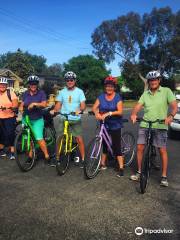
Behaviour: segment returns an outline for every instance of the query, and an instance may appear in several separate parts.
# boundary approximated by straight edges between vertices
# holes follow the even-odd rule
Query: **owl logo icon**
[[[68,103],[72,103],[72,96],[69,96],[68,101]]]

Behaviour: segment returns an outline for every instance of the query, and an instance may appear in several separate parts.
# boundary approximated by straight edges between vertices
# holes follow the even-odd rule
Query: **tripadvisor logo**
[[[149,229],[140,227],[136,227],[135,230],[135,234],[139,236],[143,234],[143,233],[146,234],[170,234],[174,232],[174,230],[172,229],[164,229],[166,228],[160,229],[162,228],[156,229]]]

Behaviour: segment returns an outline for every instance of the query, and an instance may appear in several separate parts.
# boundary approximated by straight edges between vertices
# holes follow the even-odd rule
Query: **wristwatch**
[[[174,115],[173,114],[169,114],[170,117],[171,115],[173,119],[174,117]]]

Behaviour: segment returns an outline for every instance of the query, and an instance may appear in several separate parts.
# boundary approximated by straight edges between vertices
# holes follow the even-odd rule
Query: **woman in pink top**
[[[0,157],[2,157],[6,156],[5,147],[9,147],[10,149],[10,158],[11,160],[15,159],[14,154],[14,146],[15,130],[16,124],[15,126],[16,120],[15,115],[13,111],[9,108],[17,108],[18,106],[18,101],[17,97],[14,92],[11,91],[7,90],[8,83],[7,78],[1,77],[0,78]],[[8,91],[9,91],[9,95],[8,92]]]

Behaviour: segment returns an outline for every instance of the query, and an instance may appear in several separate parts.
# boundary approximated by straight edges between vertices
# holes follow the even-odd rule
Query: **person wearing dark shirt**
[[[119,171],[117,176],[120,177],[124,175],[123,169],[124,167],[124,162],[121,150],[121,135],[122,121],[122,117],[123,107],[122,98],[119,93],[116,93],[117,81],[117,79],[113,77],[110,76],[106,78],[104,82],[105,92],[100,95],[96,100],[92,108],[93,113],[94,112],[96,119],[101,121],[102,120],[106,119],[105,124],[105,126],[109,133],[112,139],[112,147],[114,155],[117,159],[119,167]],[[106,169],[107,153],[107,147],[105,142],[103,140],[103,152],[101,160],[101,169]]]
[[[20,104],[19,110],[25,114],[28,114],[29,116],[33,131],[34,136],[44,154],[45,158],[45,163],[46,163],[50,164],[50,160],[45,140],[43,139],[44,121],[41,107],[42,108],[46,107],[47,103],[46,100],[46,96],[44,91],[38,89],[39,78],[36,76],[29,76],[28,78],[29,90],[26,91],[23,96],[21,106]]]

